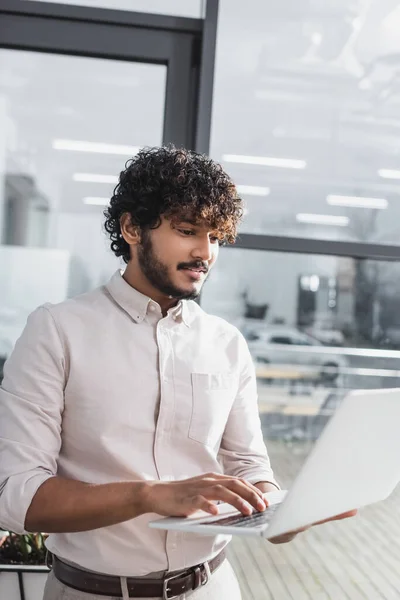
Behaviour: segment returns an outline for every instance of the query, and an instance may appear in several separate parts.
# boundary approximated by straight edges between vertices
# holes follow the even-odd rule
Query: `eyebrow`
[[[183,218],[184,219],[177,220],[176,223],[178,226],[183,224],[187,224],[197,228],[201,228],[201,223],[192,219],[188,218],[187,219]],[[224,231],[220,231],[216,229],[209,229],[210,232],[216,234],[220,236],[225,237]]]
[[[179,220],[176,222],[181,224],[185,223],[189,224],[193,226],[200,227],[200,223],[192,219],[186,219],[184,218]]]

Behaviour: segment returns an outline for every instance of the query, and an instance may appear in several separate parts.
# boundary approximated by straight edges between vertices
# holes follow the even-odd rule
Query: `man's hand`
[[[269,540],[272,543],[277,544],[286,543],[291,541],[300,533],[309,529],[314,526],[329,522],[331,521],[340,520],[352,517],[356,515],[358,511],[356,510],[352,510],[324,520],[315,523],[311,525],[289,533],[273,538]]]
[[[250,515],[254,509],[264,511],[268,503],[264,501],[262,492],[253,485],[240,478],[228,476],[216,473],[207,473],[207,474],[184,480],[169,482],[148,482],[146,491],[144,495],[144,512],[152,512],[165,516],[174,516],[187,517],[200,509],[212,515],[218,515],[218,508],[214,501],[220,501],[228,503],[245,515]]]

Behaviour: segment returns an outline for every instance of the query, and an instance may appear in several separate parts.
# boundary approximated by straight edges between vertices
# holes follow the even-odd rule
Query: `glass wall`
[[[242,231],[327,239],[398,244],[400,237],[400,213],[399,190],[400,168],[399,151],[400,101],[398,77],[400,42],[399,32],[400,12],[396,0],[356,0],[276,2],[269,0],[251,0],[245,3],[234,0],[221,0],[219,20],[211,149],[213,157],[221,161],[240,186],[248,210]]]
[[[0,49],[0,229],[2,233],[0,251],[1,289],[0,324],[0,361],[4,362],[24,326],[28,314],[43,302],[57,302],[100,285],[118,268],[118,262],[109,249],[107,239],[102,230],[102,213],[126,161],[143,145],[159,145],[162,141],[167,66],[143,64]]]
[[[259,409],[263,432],[276,475],[284,488],[290,487],[314,443],[349,389],[400,388],[399,263],[380,260],[379,245],[400,244],[400,100],[399,91],[400,10],[398,0],[289,0],[277,3],[271,0],[220,0],[210,153],[231,174],[247,206],[241,232],[266,236],[256,239],[257,250],[244,249],[247,237],[242,239],[240,248],[223,248],[201,298],[203,308],[237,325],[247,340],[255,365],[258,383]],[[244,600],[281,598],[371,600],[398,598],[400,586],[400,561],[398,552],[399,488],[385,501],[361,510],[359,516],[348,521],[315,527],[289,544],[278,546],[237,537],[232,541],[230,557],[240,581]],[[341,256],[319,254],[306,251],[312,240],[335,240]],[[275,253],[270,235],[293,239],[286,246],[296,250],[293,238],[300,239],[299,252]],[[355,244],[365,242],[366,257],[361,260]],[[371,486],[379,465],[371,463]],[[324,251],[323,243],[313,247]]]
[[[235,324],[246,338],[256,366],[260,411],[264,418],[265,433],[268,438],[292,435],[316,439],[326,421],[315,417],[329,417],[348,390],[361,388],[370,389],[397,387],[400,380],[400,283],[400,264],[329,256],[322,256],[224,248],[202,293],[202,306],[207,312],[218,315]]]

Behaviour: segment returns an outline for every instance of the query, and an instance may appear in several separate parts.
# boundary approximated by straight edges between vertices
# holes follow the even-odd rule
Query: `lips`
[[[197,268],[185,267],[184,270],[187,270],[198,273],[206,273],[206,270],[202,268]]]
[[[203,268],[198,268],[192,267],[194,268],[187,267],[182,268],[182,270],[186,272],[190,279],[200,281],[207,271]]]

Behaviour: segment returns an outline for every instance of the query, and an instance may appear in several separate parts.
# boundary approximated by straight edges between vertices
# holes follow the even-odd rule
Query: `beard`
[[[155,253],[151,239],[150,231],[142,231],[141,242],[138,248],[138,259],[139,265],[143,273],[155,289],[167,296],[178,299],[184,299],[191,300],[195,299],[200,295],[201,287],[190,291],[180,288],[173,283],[168,272],[168,268]],[[199,260],[195,264],[183,263],[177,267],[178,269],[190,266],[198,266]]]

